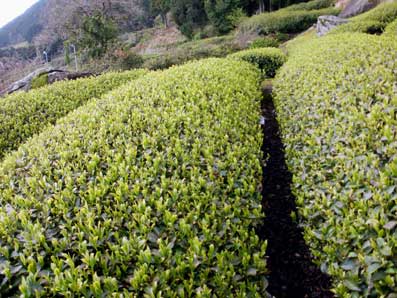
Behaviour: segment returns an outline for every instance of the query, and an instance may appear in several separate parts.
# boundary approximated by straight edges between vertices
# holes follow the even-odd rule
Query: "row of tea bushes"
[[[0,166],[0,222],[0,265],[1,293],[41,297],[58,296],[91,297],[136,297],[264,297],[266,285],[265,242],[261,242],[255,232],[255,225],[261,221],[261,148],[259,72],[247,62],[213,58],[150,74],[76,110],[57,122],[56,126],[31,139],[6,158]]]
[[[254,65],[261,70],[262,74],[266,77],[274,78],[277,70],[284,64],[286,60],[286,56],[280,49],[276,48],[268,47],[270,48],[260,48],[244,50],[227,56],[232,59],[242,60],[250,63]]]
[[[302,10],[306,11],[315,10],[332,7],[335,3],[335,1],[333,0],[313,0],[311,1],[305,2],[291,5],[284,8],[283,9],[283,10],[288,11],[293,11]]]
[[[277,76],[274,90],[276,106],[286,150],[288,165],[294,176],[293,185],[305,229],[305,239],[323,269],[333,277],[337,297],[374,297],[393,298],[397,292],[397,118],[397,88],[397,40],[364,34],[338,34],[318,39],[304,45],[290,57]]]
[[[22,92],[10,95],[5,98],[0,100],[0,159],[8,152],[17,149],[21,143],[25,142],[28,138],[41,131],[48,125],[53,124],[60,118],[95,97],[98,97],[111,90],[134,79],[147,73],[147,70],[134,70],[130,71],[117,73],[109,73],[95,77],[85,78],[73,81],[66,81],[58,82],[52,85],[27,92]]]
[[[238,28],[238,34],[243,36],[248,33],[254,33],[262,35],[266,35],[274,33],[298,33],[307,29],[317,22],[318,17],[322,15],[337,15],[341,10],[328,6],[330,6],[330,1],[319,0],[315,0],[302,4],[295,5],[278,10],[274,12],[268,12],[252,16],[241,23]]]
[[[147,68],[151,70],[165,69],[175,65],[179,65],[192,60],[214,57],[223,58],[228,55],[242,49],[237,43],[233,35],[227,35],[225,36],[221,36],[189,41],[184,43],[178,43],[166,46],[166,48],[163,53],[151,55],[145,55],[143,67]]]
[[[359,15],[350,19],[351,21],[338,27],[331,31],[333,33],[339,33],[356,32],[374,34],[379,34],[383,32],[389,23],[393,22],[397,17],[397,1],[392,3],[384,3],[379,5],[373,9],[365,13]]]

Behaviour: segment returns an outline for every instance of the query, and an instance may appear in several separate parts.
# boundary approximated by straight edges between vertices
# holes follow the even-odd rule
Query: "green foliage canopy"
[[[242,35],[252,32],[263,35],[267,35],[273,33],[296,33],[304,31],[314,24],[321,15],[337,15],[341,10],[331,7],[330,6],[330,1],[315,0],[310,2],[295,5],[278,10],[274,12],[268,12],[253,16],[247,19],[240,24],[238,28],[238,33]]]
[[[262,73],[265,77],[269,77],[271,78],[275,76],[277,70],[284,64],[286,60],[286,56],[280,49],[276,48],[268,47],[270,48],[258,48],[245,50],[232,54],[227,57],[234,59],[242,60],[250,63],[254,65],[260,69]]]
[[[84,49],[88,50],[89,55],[93,58],[98,58],[103,56],[106,52],[108,48],[109,44],[117,38],[118,31],[116,25],[111,19],[107,17],[101,12],[97,11],[92,15],[84,16],[80,30],[81,30],[81,35],[79,39],[79,45]]]
[[[228,32],[234,28],[233,24],[230,17],[237,9],[241,7],[241,0],[204,0],[205,6],[205,10],[209,20],[213,24],[220,34],[224,34]]]
[[[397,290],[397,218],[396,214],[397,198],[397,142],[396,98],[397,39],[356,33],[352,34],[334,34],[307,42],[295,49],[276,77],[274,90],[277,113],[285,146],[288,166],[294,176],[293,185],[305,229],[305,239],[323,269],[333,277],[335,290],[338,297],[393,297]]]
[[[207,16],[205,12],[204,6],[204,2],[201,0],[173,0],[171,10],[175,20],[180,29],[183,34],[192,39],[195,28],[198,28],[206,24],[207,20]]]
[[[0,275],[3,281],[0,289],[5,296],[14,293],[18,295],[42,297],[56,296],[97,297],[127,296],[140,297],[263,297],[266,292],[266,262],[264,258],[266,243],[259,240],[254,228],[261,219],[261,128],[258,122],[260,111],[259,72],[246,62],[226,59],[210,59],[191,63],[162,72],[154,72],[76,110],[42,133],[32,139],[0,164],[0,203],[7,208],[0,208]]]
[[[143,69],[134,71],[121,73],[108,73],[97,77],[85,78],[72,81],[61,81],[40,89],[17,93],[10,95],[1,100],[0,111],[0,159],[8,152],[16,149],[29,138],[44,129],[46,125],[53,124],[61,117],[95,97],[101,96],[105,93],[146,73]]]

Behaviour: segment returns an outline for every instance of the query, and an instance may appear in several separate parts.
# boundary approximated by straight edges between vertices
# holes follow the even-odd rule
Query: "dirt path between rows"
[[[331,298],[335,296],[329,291],[331,285],[330,278],[320,271],[318,267],[312,263],[312,257],[309,250],[304,241],[301,228],[291,218],[291,212],[296,212],[295,199],[291,191],[292,176],[286,165],[283,145],[279,133],[279,127],[275,116],[275,112],[270,89],[264,91],[264,98],[262,102],[262,112],[265,122],[263,126],[264,140],[262,149],[265,157],[268,156],[263,172],[263,205],[265,216],[264,224],[259,234],[268,241],[267,257],[268,255],[269,283],[268,292],[278,298]]]

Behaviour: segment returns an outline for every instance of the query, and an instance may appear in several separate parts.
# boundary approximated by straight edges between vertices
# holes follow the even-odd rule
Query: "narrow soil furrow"
[[[270,89],[264,90],[264,98],[262,104],[262,111],[265,122],[263,126],[264,140],[262,149],[267,160],[263,169],[264,176],[263,181],[263,205],[265,216],[264,224],[259,234],[269,241],[267,250],[269,275],[269,293],[278,298],[330,298],[335,296],[329,290],[331,286],[330,278],[321,272],[319,268],[312,263],[312,257],[309,250],[304,241],[301,228],[291,219],[291,212],[296,212],[295,199],[291,191],[292,176],[285,163],[284,148],[280,136]]]

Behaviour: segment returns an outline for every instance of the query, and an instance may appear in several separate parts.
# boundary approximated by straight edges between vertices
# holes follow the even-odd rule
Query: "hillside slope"
[[[89,12],[98,9],[105,9],[116,21],[122,31],[128,31],[141,29],[150,23],[143,1],[137,0],[127,1],[123,0],[109,1],[94,0],[90,1],[82,0],[75,0],[71,1],[65,0],[40,0],[23,14],[2,28],[0,30],[0,47],[4,47],[24,42],[36,44],[50,44],[54,42],[65,35],[67,24],[73,22],[76,12],[80,10]]]

